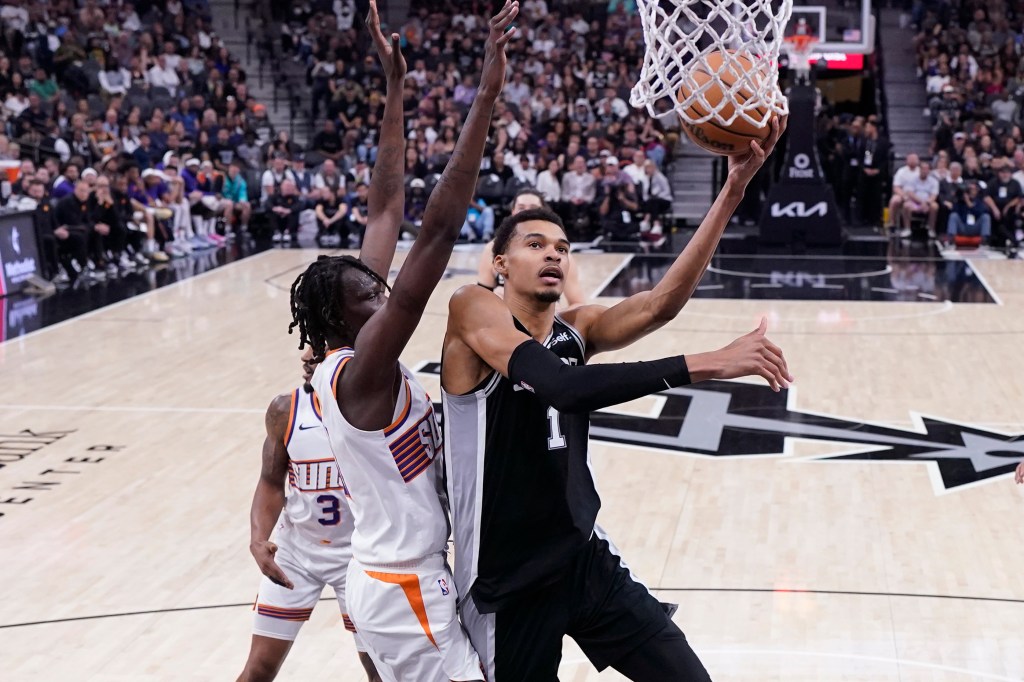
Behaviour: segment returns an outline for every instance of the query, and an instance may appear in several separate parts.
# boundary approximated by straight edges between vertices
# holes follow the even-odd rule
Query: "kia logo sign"
[[[778,203],[773,203],[770,207],[771,217],[805,218],[814,216],[825,217],[828,213],[828,203],[824,201],[809,205],[799,201],[789,203],[785,205]]]

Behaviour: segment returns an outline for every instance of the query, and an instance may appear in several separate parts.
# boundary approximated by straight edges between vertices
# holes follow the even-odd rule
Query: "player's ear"
[[[505,254],[499,254],[494,256],[493,263],[493,270],[504,277],[507,277],[507,258]]]

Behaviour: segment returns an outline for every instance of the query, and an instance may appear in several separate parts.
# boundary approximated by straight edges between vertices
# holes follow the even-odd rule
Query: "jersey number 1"
[[[548,407],[547,416],[549,427],[549,431],[548,444],[549,450],[566,448],[566,437],[561,433],[560,422],[560,414],[554,407]]]

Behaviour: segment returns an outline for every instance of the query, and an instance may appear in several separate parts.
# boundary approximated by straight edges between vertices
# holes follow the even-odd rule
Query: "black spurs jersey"
[[[495,371],[472,392],[462,395],[443,393],[446,463],[455,550],[455,579],[460,595],[472,594],[481,613],[495,612],[518,594],[555,581],[590,538],[600,505],[588,456],[589,413],[562,414],[541,402],[528,387],[516,385]],[[585,344],[579,332],[556,315],[551,334],[543,344],[569,365],[585,364]],[[524,326],[516,319],[516,327],[528,334]]]

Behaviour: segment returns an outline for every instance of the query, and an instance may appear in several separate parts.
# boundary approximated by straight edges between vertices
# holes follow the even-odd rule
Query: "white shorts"
[[[308,621],[326,584],[334,589],[345,628],[353,633],[357,650],[364,653],[366,649],[349,617],[346,605],[346,584],[348,564],[351,557],[351,547],[327,548],[307,540],[294,531],[284,528],[275,539],[278,549],[274,560],[293,583],[294,590],[276,584],[264,575],[254,607],[254,634],[283,640],[294,641],[303,624]]]
[[[458,597],[453,578],[442,556],[438,555],[411,569],[382,568],[366,566],[354,559],[349,564],[348,589],[349,612],[367,648],[367,652],[379,667],[390,671],[397,682],[439,682],[477,680],[484,679],[479,660],[457,616],[456,605]]]

